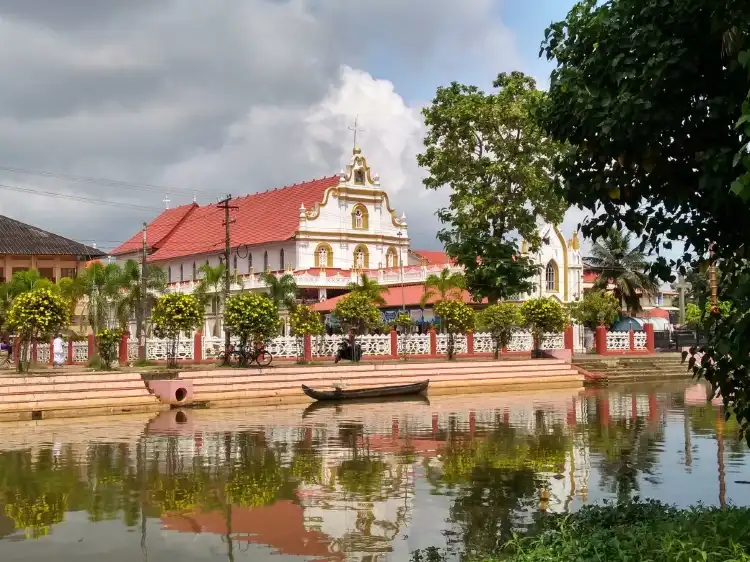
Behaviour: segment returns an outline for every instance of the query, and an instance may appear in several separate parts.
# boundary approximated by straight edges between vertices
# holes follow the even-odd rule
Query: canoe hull
[[[429,384],[429,379],[418,383],[403,385],[347,390],[317,391],[302,384],[302,391],[309,397],[315,400],[322,401],[339,401],[363,399],[385,398],[390,397],[407,396],[420,394],[426,391]]]

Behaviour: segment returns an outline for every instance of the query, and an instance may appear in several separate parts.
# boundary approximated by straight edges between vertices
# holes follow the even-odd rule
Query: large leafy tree
[[[488,306],[478,314],[478,325],[479,330],[486,331],[491,335],[494,346],[493,353],[496,360],[500,350],[510,344],[513,331],[523,325],[523,318],[520,313],[520,308],[516,303],[505,302]]]
[[[167,353],[168,367],[177,367],[178,348],[180,335],[184,333],[189,334],[200,326],[203,320],[203,309],[195,296],[181,293],[169,293],[160,297],[156,302],[153,311],[152,320],[157,337],[168,339]]]
[[[594,284],[597,289],[606,290],[610,283],[614,284],[613,294],[621,305],[634,312],[638,312],[642,309],[640,301],[641,295],[654,295],[658,290],[658,285],[647,273],[649,264],[644,253],[637,248],[630,248],[631,236],[615,229],[611,229],[607,235],[592,244],[591,254],[587,259],[588,264],[595,268],[599,274]]]
[[[697,268],[704,259],[716,259],[722,272],[719,298],[732,301],[734,313],[716,322],[709,345],[695,370],[712,382],[742,422],[750,419],[750,312],[750,227],[750,206],[742,198],[746,193],[743,173],[747,170],[748,94],[750,90],[750,4],[745,0],[623,0],[603,2],[588,0],[578,3],[564,20],[548,28],[541,50],[558,64],[552,74],[548,99],[540,114],[540,123],[552,138],[572,145],[562,165],[567,201],[595,212],[581,231],[594,239],[605,236],[611,227],[625,228],[641,237],[643,247],[682,239],[693,253],[681,257]],[[672,265],[662,256],[651,265],[652,273],[669,278]]]
[[[239,338],[240,366],[247,366],[249,355],[250,346],[264,344],[279,333],[279,317],[277,305],[266,294],[250,293],[241,293],[232,296],[227,300],[225,310],[225,322],[228,329]]]
[[[122,271],[119,265],[115,263],[105,263],[96,262],[89,265],[81,274],[81,283],[85,285],[86,289],[85,313],[93,332],[97,333],[104,328],[114,328],[119,322],[117,315],[119,304],[124,296],[123,287]]]
[[[603,290],[593,290],[585,293],[583,299],[575,302],[570,305],[570,315],[572,319],[590,329],[594,330],[599,326],[610,326],[619,317],[621,309],[621,304],[615,296]]]
[[[534,250],[541,244],[536,217],[555,223],[562,221],[564,208],[552,170],[552,164],[561,147],[539,128],[532,116],[535,107],[544,100],[544,94],[537,90],[533,79],[518,72],[500,74],[494,83],[495,93],[486,93],[475,87],[456,83],[440,88],[431,104],[423,110],[427,127],[424,152],[418,156],[418,163],[429,172],[424,182],[426,188],[435,190],[448,186],[451,190],[449,207],[438,210],[437,214],[444,227],[437,235],[449,255],[464,267],[468,288],[475,297],[496,300],[531,291],[536,267],[532,260],[519,254],[517,240],[520,234]]]

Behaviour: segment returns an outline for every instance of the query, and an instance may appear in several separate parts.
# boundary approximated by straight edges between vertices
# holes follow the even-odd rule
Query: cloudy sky
[[[351,154],[351,121],[359,114],[359,143],[399,211],[407,213],[414,247],[436,249],[434,212],[446,197],[424,190],[414,156],[421,150],[423,130],[420,108],[430,101],[437,87],[455,80],[488,88],[499,71],[523,70],[545,87],[551,67],[537,56],[545,26],[568,13],[572,0],[213,0],[0,0],[0,213],[108,250],[116,246],[162,209],[167,192],[172,206],[190,201],[209,202],[221,193],[246,194],[336,173]],[[8,187],[53,192],[112,202],[112,206],[21,193]],[[66,174],[131,182],[131,187],[68,180]],[[565,222],[567,236],[581,215],[574,213]],[[22,173],[10,169],[52,173],[55,177]]]

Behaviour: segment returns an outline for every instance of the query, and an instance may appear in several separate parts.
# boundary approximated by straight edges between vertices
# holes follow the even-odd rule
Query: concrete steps
[[[687,365],[682,363],[680,354],[665,354],[642,357],[627,357],[607,356],[577,357],[573,359],[573,364],[591,373],[605,376],[611,379],[633,379],[679,377],[689,378],[691,374],[687,369]]]
[[[301,391],[302,384],[318,389],[332,389],[335,382],[343,381],[346,390],[405,384],[430,379],[429,394],[485,392],[493,388],[521,389],[533,385],[539,387],[580,386],[584,379],[575,368],[561,360],[553,359],[510,361],[485,361],[445,363],[414,363],[351,365],[332,367],[310,367],[300,366],[259,369],[194,371],[180,373],[180,380],[189,380],[192,384],[193,400],[211,402],[273,399],[277,398],[309,400]]]
[[[139,373],[124,372],[112,373],[82,373],[16,376],[7,376],[0,378],[0,420],[38,420],[53,417],[70,417],[80,415],[102,415],[148,411],[157,411],[167,408],[154,396],[148,390]]]

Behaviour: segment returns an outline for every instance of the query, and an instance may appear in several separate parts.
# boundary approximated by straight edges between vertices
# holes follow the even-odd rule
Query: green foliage
[[[144,300],[147,307],[153,307],[157,299],[155,295],[164,292],[168,284],[168,276],[164,270],[153,265],[147,264],[145,276],[146,286],[146,292],[142,295],[142,286],[141,265],[133,260],[128,260],[122,266],[119,277],[120,293],[116,310],[119,326],[124,329],[133,316],[136,320],[136,340],[140,342],[141,319]]]
[[[594,284],[595,288],[605,291],[610,283],[615,284],[614,293],[622,309],[623,303],[630,311],[637,312],[641,310],[640,295],[654,295],[658,290],[658,284],[649,277],[647,272],[649,264],[643,252],[630,247],[631,235],[625,234],[616,229],[611,229],[603,239],[598,240],[592,245],[591,254],[586,260],[588,264],[597,269],[599,274]]]
[[[696,329],[702,326],[703,315],[701,309],[697,304],[693,303],[688,303],[685,308],[685,316],[686,324]]]
[[[361,294],[367,296],[371,301],[373,303],[380,306],[385,305],[386,302],[383,296],[384,293],[388,292],[388,288],[379,284],[377,280],[370,278],[366,273],[361,273],[359,283],[349,283],[348,288],[351,292]]]
[[[545,531],[528,538],[517,537],[506,546],[512,554],[504,559],[508,562],[544,562],[552,560],[605,560],[614,562],[638,560],[648,560],[654,562],[671,562],[679,560],[699,560],[709,562],[750,560],[750,535],[746,532],[750,521],[750,509],[730,507],[726,509],[699,507],[683,511],[654,501],[586,506],[572,515],[552,515],[546,520]]]
[[[160,338],[169,339],[167,353],[169,367],[176,367],[176,358],[178,342],[181,333],[189,334],[194,330],[200,327],[203,321],[203,310],[195,296],[181,293],[169,293],[162,296],[157,300],[152,312],[152,321],[155,335]]]
[[[22,372],[28,369],[28,361],[26,357],[26,351],[30,343],[39,339],[49,340],[53,335],[69,324],[70,318],[69,304],[53,288],[42,286],[21,294],[15,298],[7,313],[5,326],[7,330],[17,335],[21,346],[21,352],[18,359],[18,370]]]
[[[557,333],[563,331],[568,322],[567,312],[560,302],[555,299],[550,297],[530,299],[521,304],[521,313],[525,327],[529,329],[533,336],[534,340],[535,349],[539,349],[544,334],[548,332],[553,332]]]
[[[391,327],[401,330],[404,333],[408,333],[411,328],[415,324],[410,314],[406,312],[400,312],[390,323]]]
[[[266,294],[250,293],[241,293],[228,297],[225,307],[224,321],[230,332],[239,338],[240,366],[245,366],[247,362],[247,352],[250,344],[254,346],[264,344],[277,335],[280,327],[279,311],[277,306]]]
[[[280,308],[285,308],[292,311],[296,306],[296,300],[299,290],[294,279],[293,275],[286,273],[279,278],[274,274],[269,272],[265,272],[260,275],[261,280],[267,285],[269,292],[269,296],[274,303]]]
[[[590,210],[592,217],[581,227],[584,235],[597,239],[613,227],[633,232],[646,245],[671,247],[672,241],[685,239],[687,252],[672,265],[660,256],[649,268],[663,279],[671,279],[671,271],[689,261],[695,269],[712,253],[723,274],[718,297],[732,302],[734,313],[726,318],[718,318],[711,332],[709,345],[688,363],[696,376],[707,378],[746,427],[750,417],[750,387],[746,383],[750,360],[750,269],[747,249],[750,245],[750,205],[742,198],[747,197],[749,90],[750,3],[745,0],[680,0],[667,6],[663,0],[624,0],[603,3],[587,0],[576,5],[566,19],[548,28],[542,50],[558,64],[552,75],[548,100],[540,113],[540,123],[551,137],[572,147],[561,166],[567,202]]]
[[[424,142],[427,150],[418,156],[418,162],[429,174],[424,183],[428,189],[451,188],[449,207],[440,209],[437,214],[445,227],[437,234],[448,254],[464,267],[468,289],[477,300],[485,297],[493,301],[530,291],[536,266],[528,257],[519,255],[515,235],[521,235],[535,250],[541,243],[536,221],[538,217],[553,223],[561,222],[565,208],[559,195],[552,165],[562,148],[539,128],[531,115],[546,95],[537,89],[533,79],[518,72],[500,74],[494,83],[497,92],[488,94],[475,87],[455,83],[438,89],[432,104],[423,110],[428,131]]]
[[[118,349],[123,333],[121,329],[103,329],[96,335],[98,351],[104,370],[110,370],[113,362],[117,357],[118,353]]]
[[[695,329],[700,329],[706,327],[711,327],[715,322],[717,317],[728,318],[732,313],[732,303],[728,301],[719,301],[715,308],[710,302],[706,302],[703,311],[697,304],[691,303],[687,303],[685,311],[686,323]]]
[[[325,328],[320,313],[305,305],[300,305],[295,307],[290,314],[290,322],[292,333],[297,336],[310,335],[321,335],[325,333]]]
[[[334,309],[334,313],[341,323],[351,328],[360,333],[379,327],[382,323],[382,314],[376,305],[373,301],[372,295],[366,292],[354,291],[340,298]]]
[[[620,304],[615,296],[602,290],[593,290],[585,293],[582,300],[572,303],[570,307],[570,315],[572,319],[590,329],[594,330],[600,325],[609,326],[616,321],[619,316],[621,308]]]
[[[429,275],[425,281],[425,290],[420,303],[421,307],[424,308],[429,300],[437,296],[440,300],[453,299],[457,299],[461,297],[463,291],[466,287],[466,279],[464,275],[459,273],[452,273],[447,266],[438,275],[434,274]]]
[[[497,360],[500,349],[507,346],[511,341],[513,330],[523,325],[523,318],[520,313],[520,309],[518,305],[506,302],[488,306],[478,314],[477,319],[478,329],[481,331],[489,332],[493,340],[494,346],[494,356]]]
[[[441,329],[448,333],[448,338],[447,355],[449,360],[454,358],[455,354],[455,334],[460,333],[466,333],[474,328],[475,315],[473,309],[468,305],[462,301],[448,300],[437,302],[434,307],[435,315],[439,318]]]

